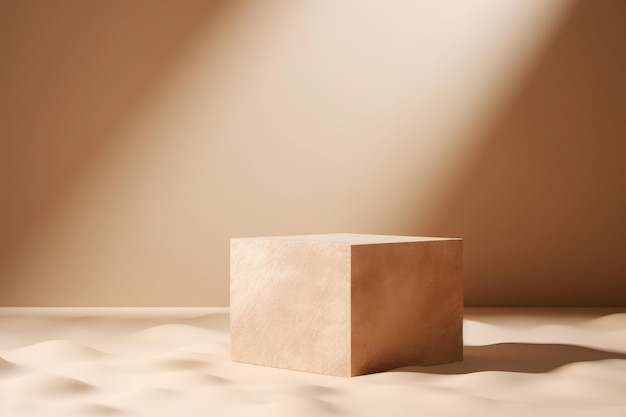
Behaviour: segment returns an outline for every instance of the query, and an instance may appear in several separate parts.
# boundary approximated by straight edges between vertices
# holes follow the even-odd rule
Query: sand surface
[[[351,379],[304,373],[230,362],[229,357],[228,309],[218,308],[144,309],[114,308],[34,309],[4,308],[0,310],[0,417],[175,416],[482,416],[626,416],[626,310],[467,309],[464,330],[466,360],[462,363],[425,368],[411,367]]]

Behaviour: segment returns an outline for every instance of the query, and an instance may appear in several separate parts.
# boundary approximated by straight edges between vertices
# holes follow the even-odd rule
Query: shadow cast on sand
[[[414,372],[436,374],[465,374],[478,372],[495,371],[530,373],[543,373],[551,371],[562,366],[574,363],[610,359],[619,359],[626,360],[626,354],[599,350],[571,345],[561,344],[504,343],[480,346],[464,346],[464,362],[453,363],[434,366],[412,366],[395,369],[391,372]]]

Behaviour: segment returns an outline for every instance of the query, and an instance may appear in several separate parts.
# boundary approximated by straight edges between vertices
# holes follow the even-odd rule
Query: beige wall
[[[458,236],[466,238],[466,300],[468,305],[625,305],[626,265],[621,236],[626,235],[625,156],[625,29],[620,25],[626,15],[622,1],[516,0],[422,1],[241,0],[231,1],[42,1],[0,0],[0,134],[0,192],[0,305],[228,305],[228,237],[241,236],[341,232]]]

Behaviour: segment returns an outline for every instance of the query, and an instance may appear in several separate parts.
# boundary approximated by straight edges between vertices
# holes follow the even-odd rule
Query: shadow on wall
[[[199,0],[185,0],[184,3],[157,0],[79,2],[72,0],[48,2],[26,0],[1,2],[0,7],[0,47],[3,63],[0,67],[0,89],[2,93],[0,131],[0,265],[37,226],[43,215],[58,204],[75,181],[80,181],[82,173],[116,137],[115,130],[132,117],[132,111],[148,100],[151,89],[161,81],[186,45],[205,24],[208,16],[220,10],[222,2]]]
[[[623,240],[626,233],[626,59],[626,3],[620,0],[580,1],[550,46],[534,68],[508,107],[481,138],[482,148],[439,212],[440,216],[430,222],[429,234],[465,237],[466,304],[470,306],[626,306],[626,259]]]

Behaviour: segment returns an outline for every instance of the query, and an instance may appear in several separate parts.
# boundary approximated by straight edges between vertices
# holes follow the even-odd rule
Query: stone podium
[[[463,305],[462,260],[462,239],[448,238],[345,234],[311,235],[230,239],[230,300],[231,360],[240,362],[347,377],[382,371],[409,365],[433,365],[459,361],[463,359],[462,327]]]

